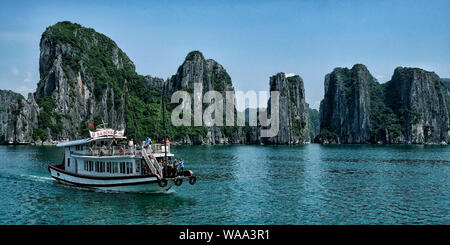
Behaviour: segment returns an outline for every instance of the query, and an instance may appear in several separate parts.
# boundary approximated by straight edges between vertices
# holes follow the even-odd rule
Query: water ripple
[[[0,196],[0,224],[450,224],[450,153],[447,147],[397,146],[323,146],[313,145],[303,146],[177,146],[172,148],[176,155],[185,159],[186,167],[193,169],[198,177],[197,185],[184,184],[167,194],[140,194],[86,191],[80,188],[69,188],[51,179],[47,171],[47,164],[60,161],[62,154],[59,148],[22,146],[14,147],[0,147],[0,154],[5,157],[0,161]]]

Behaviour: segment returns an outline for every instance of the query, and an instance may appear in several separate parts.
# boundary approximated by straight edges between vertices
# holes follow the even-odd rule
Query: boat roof
[[[89,138],[85,138],[87,139],[73,140],[74,141],[61,142],[56,145],[58,147],[62,147],[78,145],[84,144],[88,143],[94,139]]]
[[[108,136],[104,136],[106,137],[88,138],[76,140],[71,141],[61,142],[56,145],[58,147],[64,147],[80,145],[88,143],[92,141],[102,140],[109,139],[114,139],[112,138],[119,139],[126,139],[126,137]]]
[[[88,143],[92,141],[107,139],[127,139],[124,135],[124,130],[117,131],[117,130],[110,129],[106,128],[101,128],[103,129],[98,129],[95,131],[90,131],[90,138],[87,138],[83,139],[64,142],[57,143],[57,147],[66,147],[71,146],[80,145]]]

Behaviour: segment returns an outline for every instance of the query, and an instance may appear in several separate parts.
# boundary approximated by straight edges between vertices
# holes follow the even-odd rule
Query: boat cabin
[[[172,160],[173,156],[170,152],[170,146],[165,146],[161,144],[153,144],[145,148],[141,146],[133,144],[129,144],[126,137],[123,135],[124,131],[118,131],[109,129],[91,132],[91,138],[64,142],[57,145],[59,147],[64,147],[64,158],[63,162],[59,167],[67,172],[79,175],[87,176],[108,177],[131,176],[143,176],[154,175],[158,173],[156,163],[145,157],[149,155],[155,160],[162,165],[163,160],[166,155],[168,160]]]

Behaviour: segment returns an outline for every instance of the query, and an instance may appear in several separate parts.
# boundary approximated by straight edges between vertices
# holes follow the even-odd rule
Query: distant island
[[[175,105],[170,103],[171,94],[178,90],[193,91],[193,83],[202,83],[203,93],[213,90],[223,93],[234,90],[231,78],[225,69],[213,59],[205,59],[200,51],[191,51],[174,75],[168,79],[140,75],[136,73],[134,64],[113,40],[104,35],[75,23],[64,21],[47,28],[41,36],[39,65],[40,79],[35,92],[29,94],[27,99],[15,92],[0,89],[0,144],[52,144],[62,141],[83,138],[89,135],[90,121],[97,125],[104,121],[112,128],[125,129],[129,137],[141,141],[146,135],[158,140],[163,137],[161,97],[165,100],[168,116]],[[287,76],[283,71],[270,77],[270,91],[280,91],[279,105],[280,129],[276,137],[264,138],[259,134],[260,126],[196,126],[173,127],[167,115],[168,137],[178,144],[304,144],[312,142],[322,143],[443,144],[449,144],[450,79],[442,79],[434,73],[417,68],[397,67],[389,83],[380,84],[361,63],[351,68],[336,68],[325,77],[325,95],[318,111],[309,107],[305,100],[305,91],[302,78],[298,76]],[[167,92],[162,96],[163,88]]]

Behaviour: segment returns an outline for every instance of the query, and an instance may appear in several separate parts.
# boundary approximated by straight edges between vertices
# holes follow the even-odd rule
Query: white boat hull
[[[62,183],[70,185],[79,187],[95,189],[104,191],[123,192],[138,192],[142,193],[149,192],[163,192],[167,191],[175,184],[170,180],[165,187],[160,187],[158,183],[158,179],[153,176],[133,176],[133,178],[112,178],[106,179],[86,177],[69,174],[63,171],[59,171],[55,168],[49,167],[49,170],[52,177]]]

